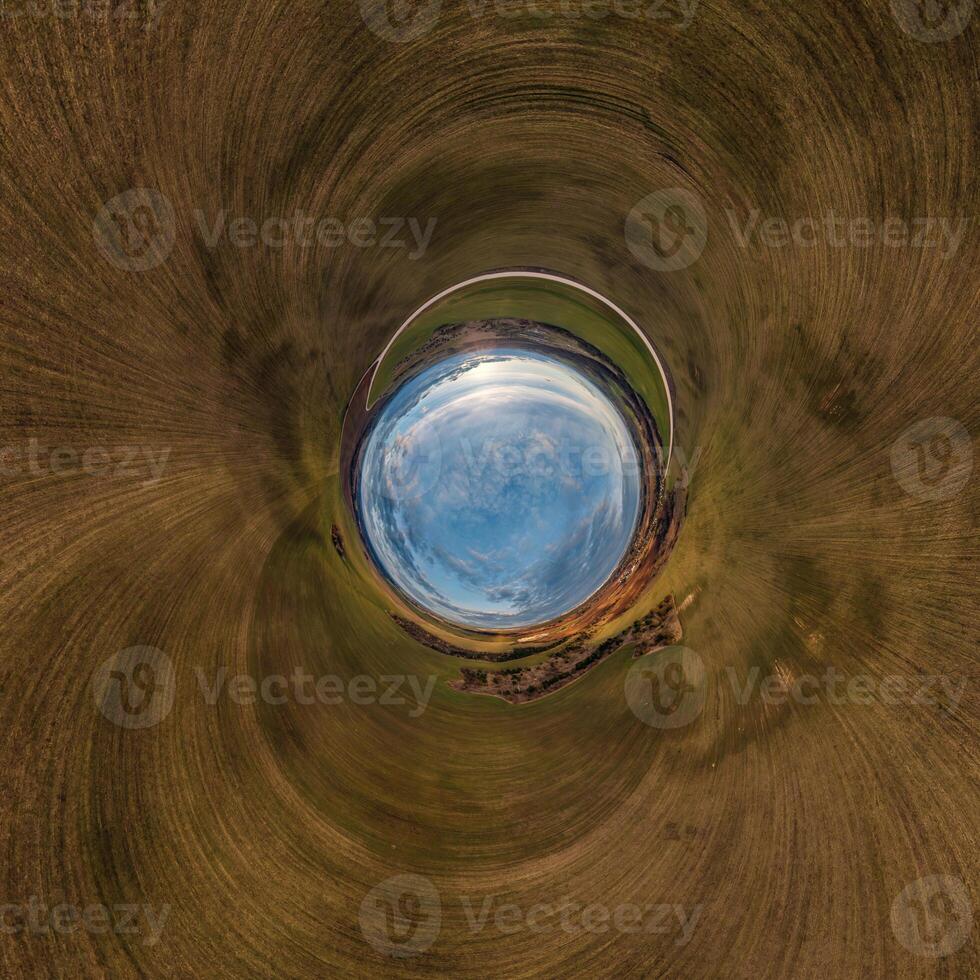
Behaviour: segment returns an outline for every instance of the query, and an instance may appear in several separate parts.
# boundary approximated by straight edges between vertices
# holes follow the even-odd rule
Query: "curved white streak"
[[[626,322],[642,340],[660,371],[667,400],[669,426],[670,430],[664,467],[666,474],[671,459],[674,424],[672,398],[665,370],[656,351],[646,336],[632,318],[616,304],[591,288],[572,279],[552,273],[529,271],[510,270],[481,274],[458,283],[438,293],[427,301],[408,317],[393,335],[375,363],[367,393],[368,409],[371,404],[370,396],[378,370],[395,341],[422,313],[447,296],[464,288],[482,282],[507,278],[527,278],[548,280],[579,290],[604,304]]]

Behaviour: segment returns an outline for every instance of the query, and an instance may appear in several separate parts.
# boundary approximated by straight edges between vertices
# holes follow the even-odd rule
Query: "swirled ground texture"
[[[971,441],[978,431],[978,31],[973,4],[695,2],[589,17],[573,5],[419,4],[396,15],[341,0],[176,0],[151,6],[4,9],[0,111],[0,464],[0,882],[2,971],[9,976],[897,977],[977,975],[977,517]],[[551,696],[521,707],[449,688],[459,662],[402,634],[362,572],[338,494],[337,447],[348,398],[395,328],[428,297],[484,269],[555,268],[616,299],[664,354],[676,386],[675,450],[688,466],[687,519],[645,609],[674,594],[689,651],[658,692],[704,685],[696,716],[662,724],[623,693],[634,661],[625,649]],[[803,695],[762,697],[762,683],[804,679]],[[250,700],[229,680],[284,678]],[[51,908],[107,909],[64,927]],[[332,683],[295,688],[294,668]]]

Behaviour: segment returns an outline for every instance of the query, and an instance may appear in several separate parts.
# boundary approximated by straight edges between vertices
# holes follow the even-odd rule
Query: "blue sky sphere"
[[[364,536],[379,568],[397,588],[419,605],[456,624],[484,629],[522,628],[559,617],[590,597],[611,575],[630,544],[639,514],[642,487],[638,452],[622,414],[593,381],[570,364],[544,353],[502,347],[448,356],[405,382],[380,410],[361,450],[357,506]]]

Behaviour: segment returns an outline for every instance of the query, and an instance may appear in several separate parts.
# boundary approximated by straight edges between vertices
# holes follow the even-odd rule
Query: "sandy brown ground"
[[[979,10],[958,36],[928,44],[906,31],[888,2],[698,3],[686,28],[673,20],[501,17],[446,0],[429,32],[404,44],[368,30],[357,5],[337,0],[170,0],[153,20],[5,11],[0,31],[0,447],[4,447],[0,527],[0,973],[15,977],[976,977],[978,882],[977,477],[964,468],[980,423],[977,395]],[[633,713],[623,692],[633,662],[626,650],[554,696],[521,708],[449,689],[459,663],[407,640],[330,545],[338,510],[336,451],[343,405],[392,330],[429,295],[485,268],[550,267],[591,283],[631,311],[667,358],[677,383],[677,444],[693,460],[687,524],[648,608],[672,591],[683,606],[684,641],[705,663],[703,710],[683,728],[659,729]],[[326,704],[207,702],[198,677],[288,674],[298,665],[313,675],[436,678],[430,701]],[[212,247],[205,238],[222,208],[233,218],[438,219],[424,255],[409,247],[236,244],[227,229]],[[754,208],[766,218],[971,219],[957,248],[793,242],[779,247],[738,236]],[[682,188],[702,200],[709,234],[702,255],[685,268],[659,272],[628,248],[623,224],[636,203],[661,188]],[[174,705],[152,728],[123,728],[98,710],[92,689],[100,667],[132,645],[160,648],[173,664]],[[879,690],[882,677],[938,676],[963,687],[960,700],[739,700],[729,672],[796,679],[834,668]],[[103,205],[140,186],[160,191],[173,207],[173,247],[143,215],[164,259],[143,272],[92,232]],[[528,927],[530,909],[566,903],[681,907],[692,930],[648,919],[658,929]],[[29,903],[168,908],[157,943],[145,928],[27,925]],[[941,416],[964,426],[967,444],[898,445],[899,481],[892,451],[910,424]],[[414,888],[385,932],[386,880],[407,873]],[[518,914],[470,924],[490,896]],[[170,453],[156,478],[144,451]]]

